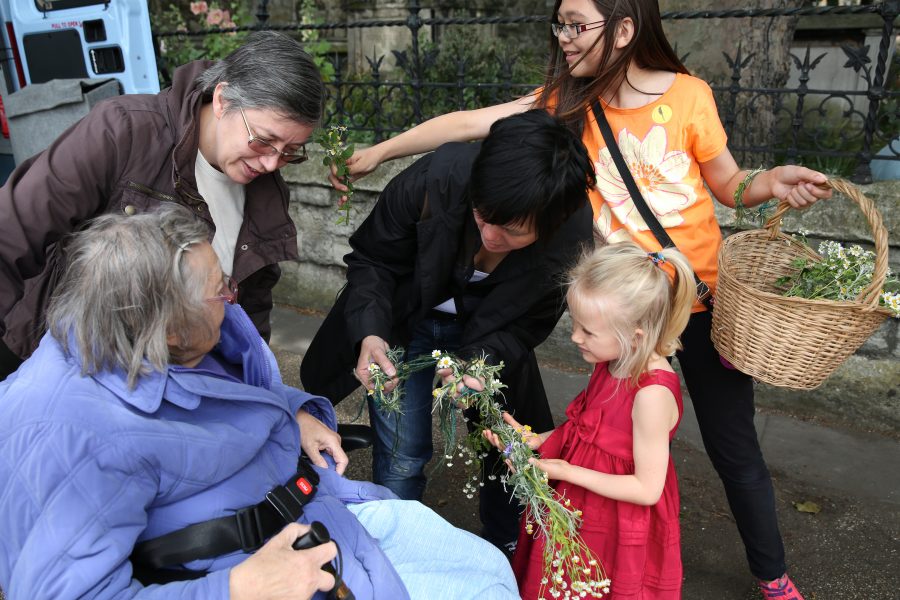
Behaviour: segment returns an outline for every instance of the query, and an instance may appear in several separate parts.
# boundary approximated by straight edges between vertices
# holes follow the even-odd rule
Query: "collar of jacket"
[[[273,378],[273,368],[263,347],[264,342],[243,310],[237,305],[225,305],[225,315],[217,348],[221,356],[230,363],[242,365],[244,375],[243,381],[225,380],[220,376],[205,370],[171,365],[163,372],[153,370],[139,378],[134,389],[130,389],[127,384],[127,374],[120,368],[105,370],[92,376],[94,380],[124,402],[145,413],[152,414],[159,410],[163,400],[187,410],[193,410],[199,405],[202,396],[245,401],[255,401],[281,406],[285,404],[284,400],[275,394],[261,391],[271,389]],[[253,393],[248,393],[245,386],[253,387]],[[81,360],[75,355],[74,359],[77,363]]]
[[[196,154],[199,150],[200,120],[200,111],[204,103],[203,94],[195,86],[196,78],[215,62],[202,60],[188,63],[175,70],[172,87],[160,95],[164,103],[164,110],[168,124],[172,130],[177,141],[173,151],[172,176],[176,189],[187,204],[195,206],[203,202],[198,190],[194,172]]]

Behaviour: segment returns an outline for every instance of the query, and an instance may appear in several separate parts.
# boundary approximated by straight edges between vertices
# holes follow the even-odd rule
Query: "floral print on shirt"
[[[683,150],[667,150],[668,141],[666,129],[659,125],[651,127],[643,141],[626,129],[621,130],[618,137],[618,144],[625,160],[644,198],[664,228],[674,227],[685,222],[680,211],[694,204],[698,199],[693,185],[683,181],[688,174],[691,162],[689,155]],[[627,232],[613,223],[613,217],[630,231],[645,231],[650,229],[638,212],[608,149],[604,147],[600,150],[598,160],[595,164],[598,190],[605,201],[597,220],[600,231],[610,243],[630,238]]]

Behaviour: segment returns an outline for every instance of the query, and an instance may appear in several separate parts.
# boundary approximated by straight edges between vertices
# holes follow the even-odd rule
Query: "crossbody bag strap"
[[[608,122],[598,100],[592,102],[592,110],[605,143],[637,210],[657,240],[663,248],[678,248],[675,244],[643,197],[623,156]],[[694,273],[694,277],[697,290],[698,298],[708,309],[712,310],[711,292],[709,286]]]

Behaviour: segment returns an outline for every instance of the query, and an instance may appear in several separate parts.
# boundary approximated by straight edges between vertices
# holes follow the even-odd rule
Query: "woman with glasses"
[[[246,44],[219,62],[195,61],[177,69],[172,86],[155,95],[128,95],[106,100],[58,138],[47,150],[20,164],[0,191],[0,331],[0,381],[34,350],[42,335],[45,304],[60,274],[64,254],[60,241],[87,219],[105,213],[136,214],[167,201],[185,206],[212,226],[211,242],[226,274],[241,285],[239,301],[264,339],[269,337],[273,287],[280,277],[278,262],[297,258],[296,230],[288,211],[289,193],[279,171],[285,164],[303,162],[307,157],[304,144],[321,117],[325,86],[311,58],[294,39],[271,31],[251,34]]]
[[[105,214],[73,237],[67,249],[69,265],[48,308],[49,330],[32,356],[0,386],[0,586],[9,600],[154,598],[265,600],[324,598],[340,579],[344,587],[331,597],[346,598],[348,588],[357,600],[427,598],[512,600],[519,597],[508,560],[485,541],[452,526],[420,503],[398,500],[389,490],[371,483],[346,480],[341,474],[348,461],[339,444],[331,402],[283,385],[274,357],[243,310],[232,302],[235,290],[208,241],[208,227],[184,208],[172,204],[133,217]],[[292,546],[316,521],[326,528],[320,546],[295,551]]]
[[[777,197],[800,209],[832,194],[817,186],[826,180],[825,175],[802,167],[786,166],[748,171],[740,169],[726,146],[726,138],[709,85],[689,74],[664,35],[658,4],[655,0],[556,0],[550,30],[551,57],[544,86],[530,96],[501,105],[439,116],[372,148],[358,151],[349,161],[352,177],[365,175],[385,160],[431,150],[445,142],[484,138],[494,120],[535,107],[549,109],[580,133],[595,165],[597,184],[590,194],[598,233],[608,242],[633,240],[649,252],[659,251],[663,242],[654,230],[663,231],[688,258],[700,280],[698,290],[715,290],[721,233],[714,215],[713,196],[728,207],[751,207]],[[710,339],[711,314],[699,297],[677,355],[691,397],[707,452],[722,481],[751,568],[766,599],[803,600],[786,573],[784,550],[777,522],[773,486],[759,446],[753,421],[754,411],[753,380],[721,361]],[[624,163],[621,172],[597,122],[601,113],[609,124],[608,137],[620,148]],[[621,173],[628,167],[647,206],[642,214]],[[336,189],[346,188],[332,176]],[[655,216],[649,225],[643,214]]]

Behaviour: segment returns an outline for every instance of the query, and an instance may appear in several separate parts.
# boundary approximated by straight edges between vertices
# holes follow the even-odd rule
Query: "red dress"
[[[612,582],[608,598],[618,600],[676,600],[681,598],[682,574],[679,519],[680,501],[674,464],[670,455],[664,488],[660,499],[654,506],[643,506],[609,499],[567,482],[554,481],[554,488],[571,500],[573,506],[583,511],[582,537],[600,560]],[[634,474],[632,406],[637,389],[611,376],[606,363],[597,364],[587,388],[567,408],[568,421],[556,429],[540,448],[542,458],[561,458],[572,464],[611,474]],[[522,598],[528,600],[537,598],[542,576],[544,539],[525,532],[523,519],[513,565]],[[683,411],[680,382],[676,373],[655,369],[641,378],[638,388],[656,384],[665,386],[672,392],[677,402],[680,422]],[[677,429],[677,423],[670,433],[670,442]]]

